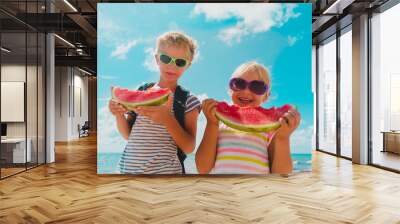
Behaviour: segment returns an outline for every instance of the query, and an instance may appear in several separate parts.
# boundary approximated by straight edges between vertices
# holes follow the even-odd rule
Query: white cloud
[[[154,56],[155,54],[155,49],[151,47],[145,49],[145,53],[146,55],[145,60],[143,64],[143,66],[147,69],[152,72],[158,72],[159,70],[157,63]]]
[[[99,79],[107,80],[111,80],[118,79],[118,77],[117,76],[105,75],[99,75],[99,77],[98,75]]]
[[[108,101],[111,99],[108,97],[100,97],[102,98],[97,98],[98,101]]]
[[[242,4],[238,3],[228,4],[219,4],[209,3],[207,4],[196,4],[191,14],[193,16],[204,14],[207,21],[221,21],[233,18],[235,18],[239,21],[234,25],[223,29],[219,32],[218,37],[229,45],[231,45],[235,42],[240,42],[243,36],[269,31],[272,27],[280,27],[285,24],[288,20],[299,16],[300,14],[293,11],[296,6],[292,4],[261,4],[257,3],[249,4]]]
[[[197,50],[193,58],[192,63],[192,64],[197,62],[201,59],[200,52],[201,51]]]
[[[126,38],[127,37],[132,36],[132,33],[130,29],[121,25],[121,21],[117,21],[117,17],[112,19],[103,14],[99,16],[98,25],[98,34],[99,44],[107,46],[114,46],[123,43]]]
[[[201,93],[203,94],[196,95],[196,96],[200,101],[201,102],[206,99],[209,98],[207,94],[205,93]]]
[[[237,43],[241,42],[241,38],[244,36],[249,34],[249,31],[246,30],[241,28],[240,26],[234,26],[236,27],[231,27],[223,30],[218,34],[218,38],[220,38],[224,43],[225,41],[228,45],[232,45],[233,42],[237,42]]]
[[[171,22],[168,24],[168,30],[181,31],[183,31],[181,29],[175,21]]]
[[[118,45],[115,50],[111,53],[111,57],[115,57],[119,59],[126,59],[126,55],[130,50],[130,49],[136,45],[137,45],[138,41],[136,40],[130,40],[130,41]]]
[[[99,29],[99,42],[107,45],[115,41],[116,39],[114,38],[119,35],[117,35],[115,36],[115,33],[121,30],[119,26],[112,21],[112,20],[104,18],[103,16],[102,20],[100,16],[98,25]]]
[[[314,136],[313,138],[314,133],[314,129],[313,125],[309,125],[311,126],[304,126],[306,127],[300,126],[297,130],[296,129],[292,135],[290,140],[291,144],[291,149],[292,153],[311,153],[313,149],[313,142]]]
[[[292,46],[297,42],[298,38],[293,36],[288,36],[288,42],[289,46]]]
[[[122,153],[126,144],[126,142],[119,133],[117,129],[116,122],[115,118],[108,109],[107,103],[106,105],[98,110],[98,153]]]

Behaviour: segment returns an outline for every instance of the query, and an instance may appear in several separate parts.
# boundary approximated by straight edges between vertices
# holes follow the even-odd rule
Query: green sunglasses
[[[160,61],[165,64],[168,64],[173,63],[178,67],[182,68],[186,66],[188,63],[189,62],[185,59],[181,58],[175,58],[164,53],[160,53],[159,56]]]

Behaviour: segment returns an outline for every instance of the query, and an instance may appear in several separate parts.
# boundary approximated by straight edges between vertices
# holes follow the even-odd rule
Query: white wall
[[[55,121],[56,128],[55,141],[69,141],[78,138],[78,124],[83,125],[88,119],[88,78],[76,68],[68,67],[56,67],[56,75],[55,108]],[[79,106],[81,106],[81,112],[80,114]]]
[[[69,114],[68,113],[68,102],[69,98],[68,93],[69,80],[68,73],[68,67],[56,67],[55,70],[55,141],[68,141],[68,127],[67,123]]]
[[[24,64],[24,66],[20,65],[2,65],[1,68],[1,81],[18,81],[25,82],[25,73],[26,75],[25,69],[26,69]],[[23,122],[9,122],[11,123],[7,123],[7,136],[10,137],[25,137],[25,123]],[[7,108],[1,108],[1,110],[7,110]]]
[[[6,81],[15,82],[15,81],[22,82],[26,82],[25,78],[26,74],[26,69],[28,73],[28,77],[27,98],[27,110],[28,130],[28,137],[31,132],[30,129],[35,130],[35,136],[36,134],[36,122],[37,118],[36,109],[37,104],[36,91],[36,80],[32,78],[31,73],[36,77],[36,67],[27,65],[27,69],[25,65],[11,64],[6,64],[1,66],[1,81],[8,82]],[[7,135],[10,137],[25,137],[25,122],[7,122]],[[6,110],[9,108],[1,108],[1,110]],[[42,105],[38,105],[39,107]],[[35,113],[31,112],[34,111]]]
[[[72,123],[72,130],[71,135],[77,137],[78,135],[78,130],[77,128],[78,124],[83,125],[85,121],[88,121],[88,79],[85,75],[85,77],[81,76],[82,73],[77,73],[80,75],[76,75],[77,70],[75,70],[74,81],[74,93],[72,93],[76,95],[73,96],[74,100],[73,116]]]
[[[22,82],[26,83],[26,107],[22,106],[22,113],[26,113],[27,117],[26,121],[20,122],[7,122],[7,137],[12,138],[24,138],[25,134],[29,140],[30,147],[32,152],[32,161],[35,162],[38,157],[39,159],[38,163],[44,163],[44,144],[45,146],[44,137],[45,132],[44,129],[44,124],[45,124],[43,111],[44,109],[44,98],[43,79],[44,75],[40,66],[38,67],[29,65],[25,67],[25,64],[12,64],[3,64],[1,67],[1,82]],[[0,108],[4,112],[12,113],[12,111],[6,111],[8,110],[13,110],[9,108]],[[21,94],[24,94],[23,89]],[[2,96],[3,98],[8,96]],[[39,156],[36,156],[38,152]],[[27,76],[27,81],[25,80]]]

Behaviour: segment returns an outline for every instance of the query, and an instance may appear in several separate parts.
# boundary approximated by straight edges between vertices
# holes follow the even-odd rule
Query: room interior
[[[400,100],[400,66],[398,59],[400,33],[396,27],[400,17],[400,3],[395,0],[324,0],[320,1],[296,0],[289,2],[312,4],[312,46],[315,113],[315,148],[313,152],[312,171],[287,177],[273,176],[266,178],[248,176],[206,177],[145,177],[96,175],[97,87],[98,74],[96,68],[97,3],[148,2],[154,1],[46,0],[1,0],[0,5],[0,93],[1,100],[0,189],[0,223],[35,222],[67,222],[76,223],[88,221],[103,223],[131,221],[141,223],[188,223],[195,222],[248,223],[252,222],[311,223],[399,223],[400,193]],[[250,2],[287,2],[283,1],[256,1]]]

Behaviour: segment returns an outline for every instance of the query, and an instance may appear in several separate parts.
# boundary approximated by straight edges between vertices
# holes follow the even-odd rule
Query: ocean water
[[[97,156],[97,174],[119,174],[118,165],[119,161],[123,153],[99,153]],[[311,171],[311,167],[312,153],[308,154],[292,154],[292,158],[294,165],[294,172]],[[192,155],[188,155],[185,161],[185,168],[187,174],[197,174],[197,170],[195,164],[195,158],[194,154],[190,154]]]

